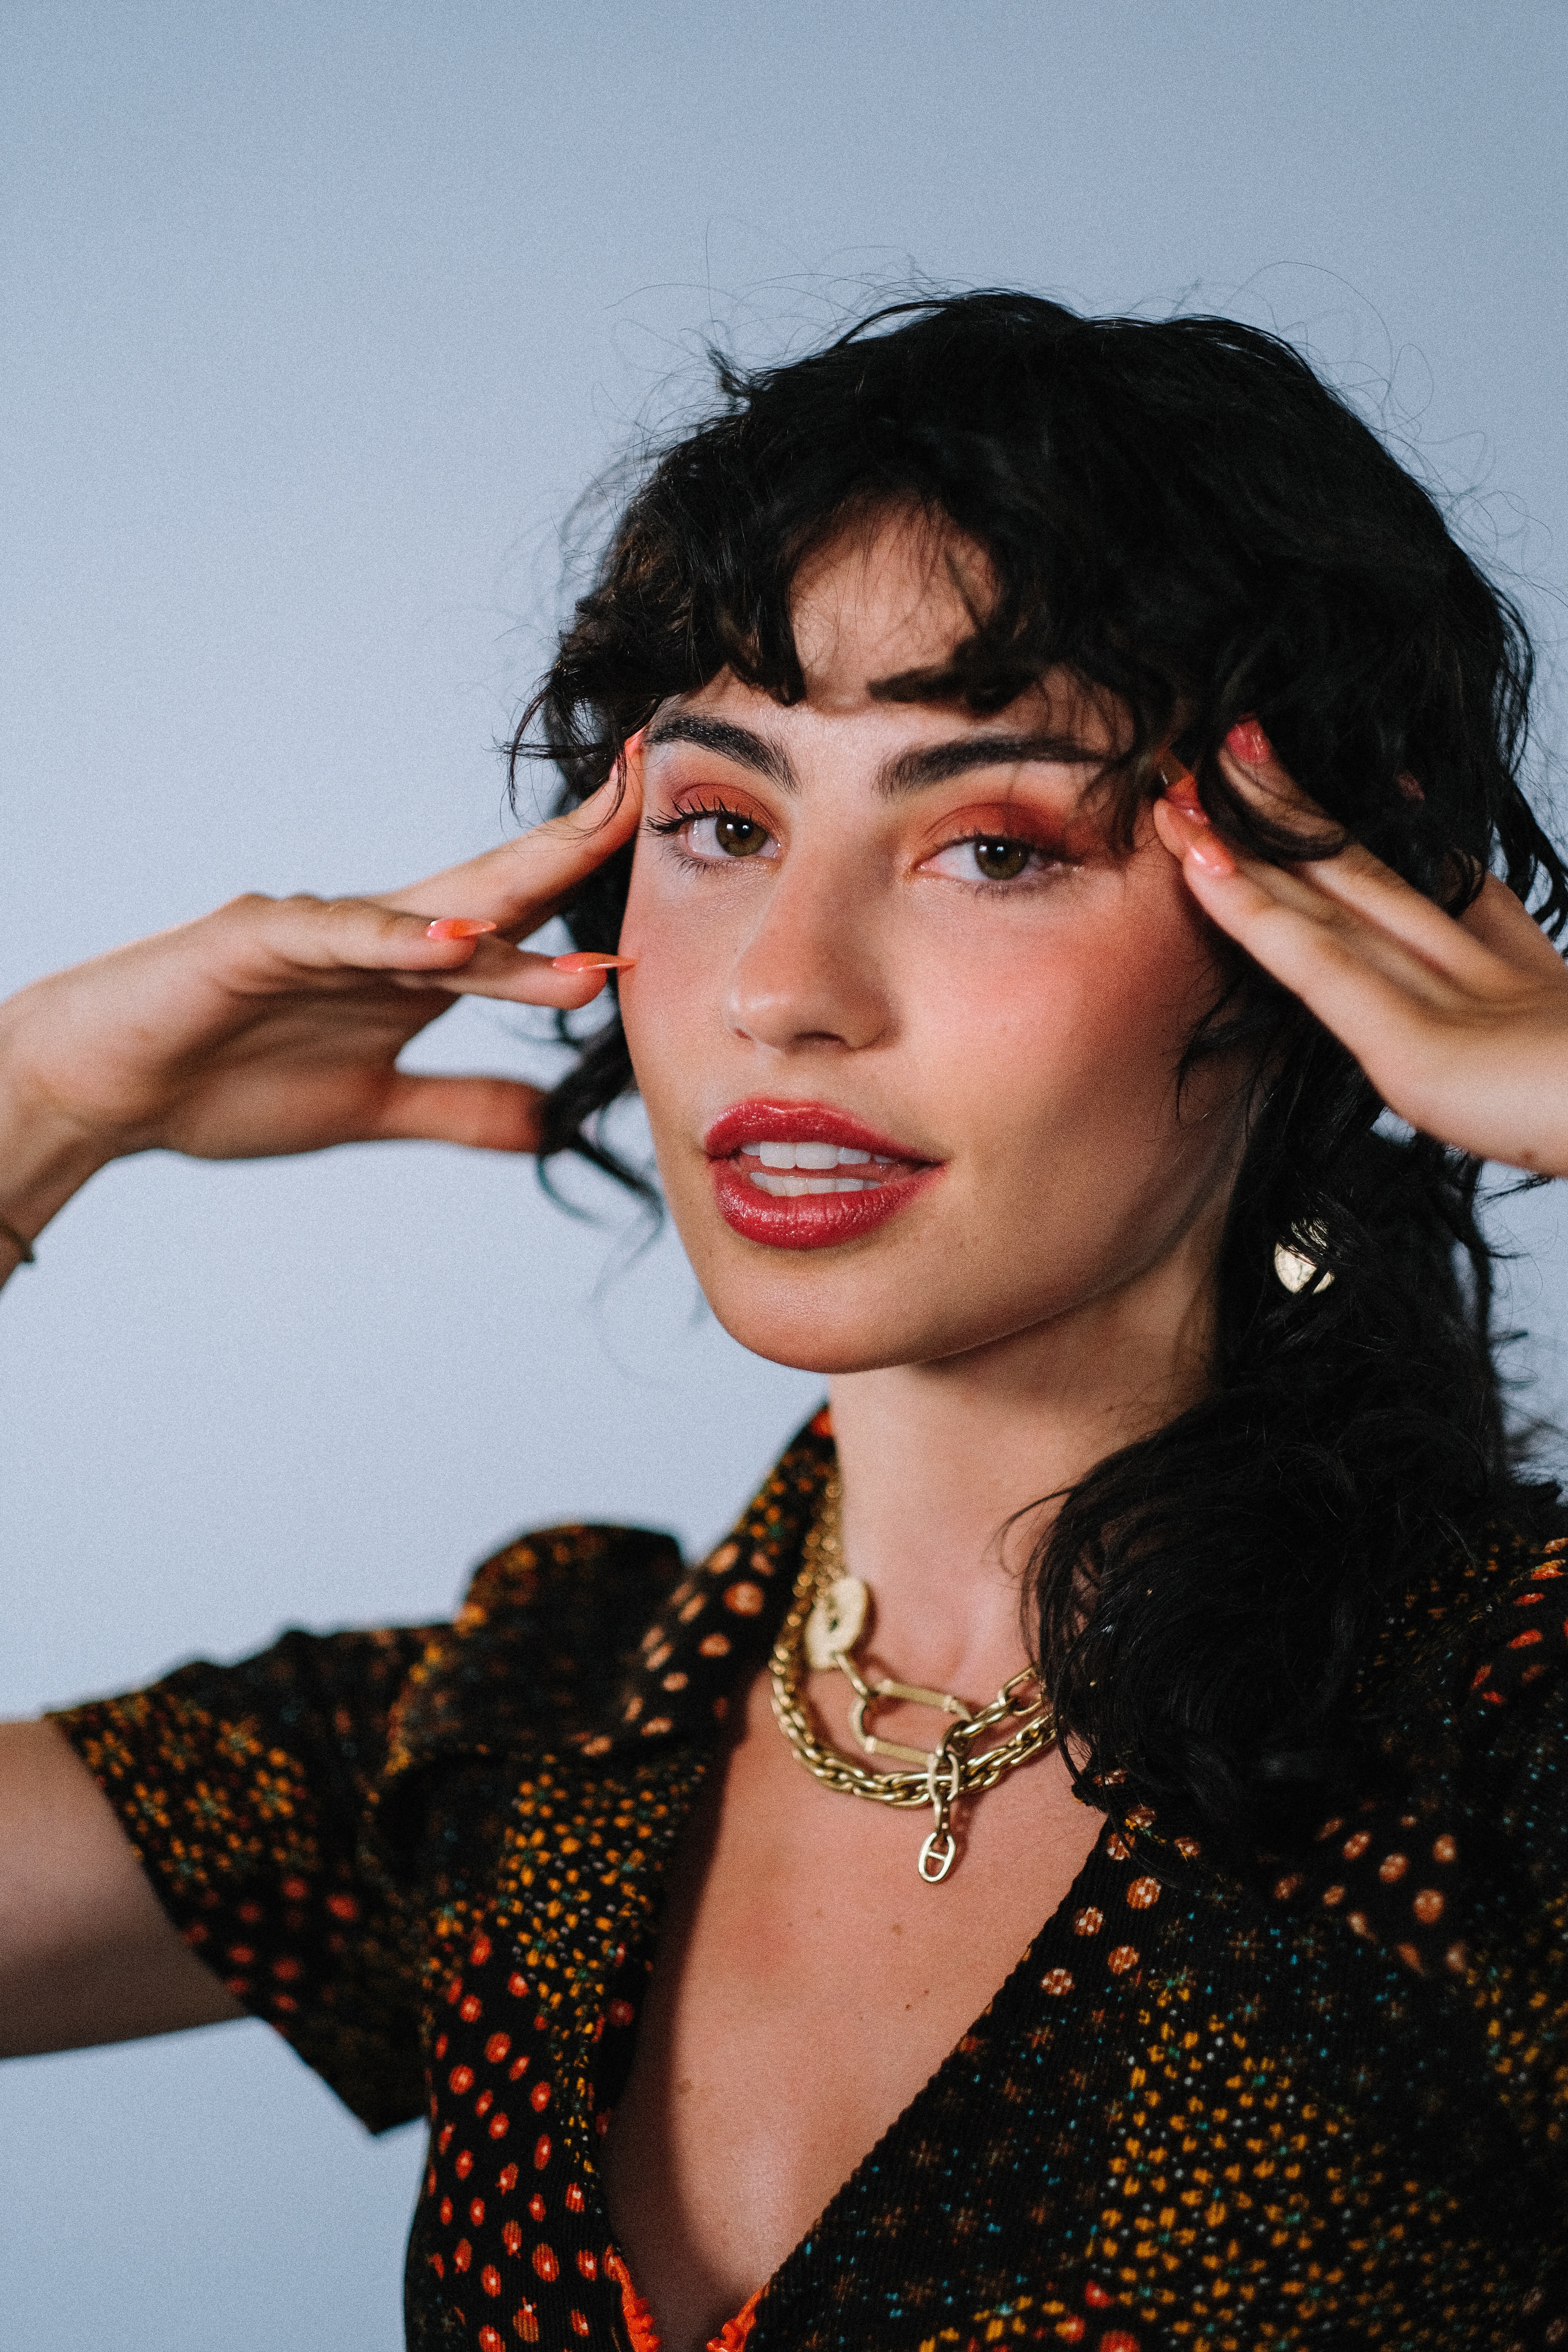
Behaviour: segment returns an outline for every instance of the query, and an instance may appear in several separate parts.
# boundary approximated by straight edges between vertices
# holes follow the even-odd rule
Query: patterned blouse
[[[719,2344],[760,2352],[974,2352],[992,2345],[1083,2346],[1087,2352],[1256,2352],[1265,2347],[1533,2347],[1568,2343],[1567,1539],[1531,1549],[1510,1538],[1413,1594],[1369,1674],[1397,1693],[1396,1786],[1323,1823],[1314,1843],[1243,1881],[1213,1868],[1178,1824],[1116,1806],[1076,1884],[989,2005]],[[408,2340],[415,2352],[640,2351],[657,2340],[615,2246],[595,2153],[626,2076],[671,1853],[710,1764],[734,1689],[765,1660],[833,1451],[822,1419],[793,1444],[730,1538],[695,1569],[659,1534],[580,1525],[521,1538],[479,1568],[454,1625],[324,1635],[294,1633],[239,1666],[186,1665],[150,1689],[56,1717],[100,1780],[180,1930],[244,2004],[277,2028],[374,2132],[424,2116],[430,2141],[405,2272]]]

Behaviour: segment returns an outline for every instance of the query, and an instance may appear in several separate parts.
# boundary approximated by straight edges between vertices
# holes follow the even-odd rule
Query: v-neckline
[[[831,2195],[812,2224],[767,2280],[767,2292],[787,2284],[790,2273],[805,2258],[814,2240],[831,2231],[836,2217],[857,2191],[867,2174],[883,2161],[895,2142],[918,2133],[923,2109],[938,2105],[948,2080],[973,2061],[976,2041],[1016,2004],[1018,1996],[1054,1954],[1049,1948],[1073,1934],[1071,1921],[1093,1908],[1087,1899],[1109,1858],[1109,1843],[1119,1835],[1116,1822],[1108,1817],[1073,1881],[994,1994],[924,2082]]]
[[[937,2106],[951,2078],[973,2060],[977,2040],[1016,2003],[1040,1970],[1042,1985],[1061,1999],[1078,1990],[1074,1971],[1062,1964],[1070,1955],[1075,1922],[1103,1916],[1089,1899],[1110,1861],[1131,1859],[1115,1818],[1109,1815],[1070,1885],[991,1998],[926,2079],[831,2194],[810,2225],[765,2281],[753,2290],[745,2306],[762,2323],[768,2301],[789,2287],[793,2274],[809,2260],[815,2242],[833,2231],[835,2222],[870,2173],[895,2153],[900,2140],[919,2136],[924,2109]],[[631,2275],[611,2224],[602,2176],[595,2173],[594,2184],[608,2247],[627,2277]],[[628,1955],[628,1968],[646,1964],[647,1948]],[[1049,1965],[1060,1948],[1061,1958],[1054,1969]]]

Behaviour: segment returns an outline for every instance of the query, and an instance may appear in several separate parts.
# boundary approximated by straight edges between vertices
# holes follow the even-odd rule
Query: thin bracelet
[[[18,1264],[30,1265],[37,1263],[35,1250],[24,1235],[4,1219],[0,1219],[0,1237],[13,1243],[19,1254]]]

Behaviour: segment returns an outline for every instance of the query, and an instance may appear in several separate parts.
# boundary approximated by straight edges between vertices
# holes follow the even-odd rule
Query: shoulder
[[[393,1712],[390,1761],[395,1770],[453,1745],[499,1752],[547,1727],[557,1732],[600,1716],[624,1680],[644,1632],[682,1575],[682,1556],[673,1537],[636,1527],[571,1524],[521,1534],[479,1564],[453,1622],[436,1629],[406,1678]]]
[[[802,1541],[834,1457],[830,1433],[819,1414],[792,1442],[725,1538],[700,1564],[687,1565],[672,1535],[635,1527],[573,1524],[520,1535],[479,1565],[453,1624],[439,1630],[408,1675],[394,1714],[388,1770],[393,1778],[456,1748],[496,1754],[521,1744],[559,1746],[591,1757],[672,1737],[710,1738],[726,1714],[729,1692],[748,1668],[765,1661],[798,1568]]]
[[[194,1659],[147,1687],[50,1712],[107,1793],[160,1819],[186,1787],[208,1799],[221,1786],[231,1809],[283,1808],[297,1823],[315,1823],[326,1811],[356,1817],[384,1780],[444,1753],[505,1754],[526,1736],[553,1733],[602,1713],[649,1622],[682,1569],[672,1538],[637,1528],[569,1525],[518,1536],[480,1564],[451,1623],[319,1633],[287,1630],[263,1653],[229,1664]]]
[[[1341,1805],[1319,1827],[1306,1852],[1282,1861],[1272,1895],[1282,1906],[1335,1915],[1357,1937],[1382,1948],[1416,1975],[1445,1975],[1470,1983],[1502,1965],[1499,1950],[1531,1940],[1532,1922],[1556,1945],[1568,1873],[1568,1528],[1498,1528],[1408,1595],[1390,1621],[1363,1685],[1388,1773],[1381,1790]]]
[[[1423,1721],[1465,1734],[1468,1744],[1488,1744],[1488,1721],[1533,1692],[1544,1697],[1568,1669],[1568,1517],[1556,1510],[1532,1526],[1494,1525],[1472,1544],[1458,1547],[1390,1611],[1361,1683],[1373,1712],[1394,1727],[1404,1717],[1415,1736]]]

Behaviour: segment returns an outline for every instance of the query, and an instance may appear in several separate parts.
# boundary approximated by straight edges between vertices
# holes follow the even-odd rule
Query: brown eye
[[[1006,881],[1016,877],[1026,866],[1032,854],[1029,845],[1000,838],[976,838],[972,845],[975,865],[985,878],[997,881]]]
[[[725,856],[735,857],[746,857],[756,855],[771,838],[766,829],[753,819],[731,813],[719,813],[713,819],[715,844]]]

